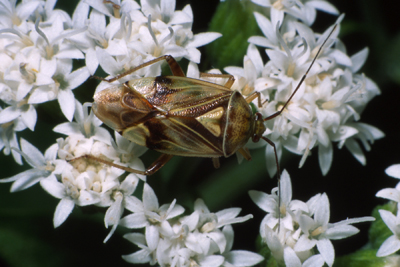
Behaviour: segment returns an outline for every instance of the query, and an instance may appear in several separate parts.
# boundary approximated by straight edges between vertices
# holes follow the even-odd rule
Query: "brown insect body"
[[[122,85],[109,88],[97,93],[94,97],[93,111],[97,117],[110,127],[114,129],[126,138],[138,144],[160,152],[164,154],[194,157],[206,157],[217,158],[222,156],[229,157],[245,145],[249,138],[256,136],[254,141],[258,141],[266,129],[260,114],[253,114],[247,100],[239,92],[230,90],[230,88],[201,80],[176,76],[160,76],[153,78],[144,78],[131,80]]]
[[[128,140],[162,153],[160,157],[144,171],[137,170],[127,167],[118,165],[90,155],[83,156],[129,172],[146,175],[153,174],[166,164],[174,155],[196,157],[207,157],[212,158],[215,167],[219,167],[218,157],[228,157],[238,151],[248,160],[252,159],[249,152],[243,148],[250,137],[254,143],[262,139],[272,146],[274,150],[278,180],[278,219],[281,213],[280,171],[275,143],[262,135],[266,129],[264,122],[280,115],[289,103],[306,77],[324,45],[338,25],[334,25],[330,33],[320,47],[306,72],[289,98],[280,110],[265,118],[258,112],[253,114],[249,103],[258,97],[258,106],[262,106],[259,92],[255,92],[244,98],[239,92],[230,90],[234,80],[233,75],[219,74],[202,74],[202,76],[228,78],[224,86],[196,79],[186,77],[178,64],[172,56],[165,55],[147,62],[109,80],[98,78],[110,83],[141,69],[163,60],[167,61],[172,72],[173,76],[164,76],[143,78],[131,80],[120,86],[114,86],[99,92],[95,94],[92,109],[95,115],[107,125],[117,131]]]
[[[287,101],[280,109],[264,119],[260,113],[252,113],[249,103],[258,97],[258,107],[262,107],[260,93],[255,92],[244,98],[239,92],[230,90],[234,82],[233,76],[224,74],[202,74],[203,77],[228,78],[224,86],[196,79],[186,77],[178,63],[172,56],[166,55],[152,60],[134,68],[111,79],[98,78],[110,83],[128,75],[138,70],[164,60],[168,63],[173,75],[169,76],[150,77],[131,80],[120,86],[116,86],[106,89],[95,94],[92,108],[95,115],[106,124],[131,141],[162,153],[160,157],[144,171],[136,170],[109,162],[90,155],[83,156],[127,171],[145,175],[150,175],[156,172],[170,160],[174,155],[196,157],[207,157],[212,158],[215,167],[219,167],[218,157],[228,157],[238,151],[248,160],[252,159],[250,153],[243,147],[250,138],[257,143],[261,138],[273,147],[279,180],[280,172],[277,153],[275,144],[267,138],[262,136],[266,129],[264,122],[280,115],[289,103],[306,77],[324,45],[337,26],[336,24],[318,50],[308,69]]]

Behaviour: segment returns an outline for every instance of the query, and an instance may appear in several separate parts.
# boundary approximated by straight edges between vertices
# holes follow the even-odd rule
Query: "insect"
[[[263,135],[266,129],[264,122],[279,116],[291,100],[308,74],[323,46],[335,29],[336,24],[319,49],[308,69],[287,101],[279,111],[265,118],[259,112],[253,113],[249,104],[258,97],[258,103],[261,107],[260,93],[255,92],[245,97],[238,92],[230,89],[234,82],[234,77],[226,74],[202,74],[202,76],[228,78],[227,82],[223,85],[186,77],[178,63],[172,56],[166,55],[147,62],[109,80],[98,78],[110,83],[143,68],[164,60],[168,63],[173,75],[169,76],[150,77],[130,80],[119,86],[114,86],[99,92],[95,94],[92,109],[95,115],[107,125],[129,140],[141,145],[160,152],[161,156],[144,171],[137,170],[117,165],[89,155],[84,156],[130,172],[146,175],[154,174],[161,168],[174,156],[201,157],[212,158],[215,167],[219,167],[219,157],[228,157],[237,152],[241,153],[245,159],[250,160],[252,156],[244,147],[250,137],[254,143],[262,139],[274,148],[277,169],[278,185],[280,180],[280,171],[275,144]]]

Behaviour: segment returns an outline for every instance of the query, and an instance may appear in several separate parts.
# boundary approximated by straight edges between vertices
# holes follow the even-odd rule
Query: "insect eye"
[[[256,121],[263,120],[262,114],[258,112],[255,114],[255,119]]]

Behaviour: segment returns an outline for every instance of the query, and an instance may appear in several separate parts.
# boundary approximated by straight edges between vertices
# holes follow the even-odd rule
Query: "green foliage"
[[[377,250],[369,249],[367,250],[360,250],[356,252],[336,259],[333,266],[336,267],[381,267],[385,266],[386,260],[385,258],[380,258],[376,257],[376,254]]]
[[[256,251],[265,258],[265,261],[261,262],[260,266],[271,267],[277,267],[279,266],[277,262],[273,256],[272,257],[271,251],[268,247],[263,241],[260,235],[257,237],[256,244]]]
[[[380,217],[379,210],[382,209],[390,211],[395,213],[396,206],[392,201],[384,205],[380,205],[375,207],[371,215],[377,220],[373,222],[369,230],[369,242],[365,248],[348,255],[340,257],[335,260],[334,267],[374,267],[387,266],[388,260],[390,260],[390,256],[380,258],[376,256],[377,251],[381,245],[387,238],[393,234],[388,228]]]
[[[400,84],[400,51],[399,46],[400,48],[400,34],[398,34],[390,44],[387,52],[384,58],[386,65],[387,74],[394,83]]]
[[[395,203],[391,202],[389,202],[389,203],[375,207],[371,215],[377,219],[373,222],[369,230],[369,240],[371,245],[373,249],[378,249],[381,245],[389,236],[393,235],[393,234],[386,225],[381,218],[379,213],[379,209],[382,209],[387,210],[393,213],[395,213],[395,207],[396,209]]]
[[[209,31],[214,32],[219,32],[223,34],[223,36],[207,46],[207,55],[212,67],[222,69],[225,67],[233,65],[242,66],[243,62],[243,56],[245,55],[248,44],[246,40],[253,35],[261,35],[253,15],[253,4],[246,2],[248,1],[233,0],[220,3],[210,24]]]

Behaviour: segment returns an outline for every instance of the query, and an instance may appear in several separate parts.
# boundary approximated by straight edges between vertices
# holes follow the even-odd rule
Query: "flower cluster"
[[[199,266],[235,266],[238,262],[244,266],[253,266],[264,259],[260,255],[246,251],[231,251],[234,233],[231,224],[248,221],[252,216],[237,217],[241,209],[237,208],[226,209],[212,214],[201,199],[195,202],[195,211],[190,215],[178,218],[185,210],[174,202],[169,205],[159,206],[157,198],[151,187],[145,182],[142,201],[132,195],[136,189],[140,179],[145,180],[144,176],[132,173],[125,175],[123,170],[102,164],[97,161],[85,159],[84,155],[92,155],[99,159],[143,171],[143,164],[138,157],[144,152],[143,148],[116,134],[114,143],[108,132],[103,128],[99,127],[101,123],[92,113],[88,114],[88,104],[82,105],[76,101],[75,122],[67,122],[55,127],[54,131],[67,135],[67,138],[59,138],[56,143],[47,149],[44,156],[32,145],[25,140],[21,139],[22,150],[17,150],[33,168],[7,179],[2,179],[1,182],[14,182],[11,188],[12,192],[26,189],[39,182],[43,189],[53,196],[60,199],[54,215],[54,226],[58,227],[68,218],[75,205],[82,206],[93,205],[107,208],[104,220],[106,227],[112,226],[110,233],[104,240],[105,243],[115,231],[118,225],[132,229],[145,228],[145,234],[135,233],[128,234],[124,237],[142,248],[138,252],[122,257],[127,261],[133,263],[157,263],[161,266],[187,266],[195,263]],[[121,219],[125,210],[133,212]]]
[[[394,253],[400,249],[400,214],[399,210],[400,204],[400,184],[399,182],[395,188],[386,188],[379,191],[376,195],[378,197],[384,198],[397,203],[397,208],[396,206],[397,214],[395,215],[389,211],[381,209],[379,211],[381,217],[384,222],[393,234],[392,236],[391,236],[383,242],[377,253],[377,257],[384,257]],[[386,174],[396,179],[400,179],[400,164],[395,164],[386,169]]]
[[[366,150],[370,149],[369,143],[384,136],[380,130],[368,124],[357,122],[363,109],[372,98],[380,93],[375,83],[364,75],[357,73],[366,60],[368,49],[364,49],[353,56],[349,57],[344,46],[337,37],[343,15],[335,22],[338,26],[322,49],[312,68],[294,96],[279,116],[266,122],[267,129],[264,135],[275,143],[279,159],[284,148],[293,153],[302,155],[299,166],[303,165],[312,148],[318,147],[319,161],[321,170],[324,175],[329,171],[333,156],[332,142],[338,142],[338,148],[345,146],[363,166],[367,163],[357,139],[362,142]],[[321,34],[314,33],[309,26],[314,22],[316,8],[337,15],[336,8],[324,1],[305,1],[305,5],[300,5],[300,1],[277,1],[272,5],[267,1],[252,1],[270,9],[269,18],[258,12],[254,14],[259,27],[265,36],[254,36],[249,38],[249,47],[243,61],[244,68],[226,67],[225,71],[235,76],[236,81],[232,88],[247,95],[254,91],[261,92],[263,101],[269,102],[258,108],[265,118],[281,110],[300,82],[321,46],[332,30],[333,25]],[[276,173],[275,155],[272,147],[267,145],[266,150],[268,170],[271,176]],[[255,45],[265,48],[269,60],[265,65]],[[267,144],[261,141],[259,145],[248,144],[249,148]],[[257,105],[256,99],[253,104]]]
[[[193,19],[192,8],[188,5],[181,11],[175,11],[175,0],[157,2],[143,0],[140,5],[133,1],[125,1],[119,5],[110,2],[94,1],[79,2],[72,17],[63,11],[54,9],[55,2],[27,1],[16,5],[16,1],[0,1],[4,11],[0,14],[1,54],[2,62],[0,84],[0,99],[5,107],[0,109],[0,147],[6,155],[12,153],[17,163],[22,164],[22,156],[34,168],[4,180],[1,182],[14,182],[11,191],[24,190],[40,181],[43,188],[56,197],[62,199],[57,208],[54,219],[54,225],[58,226],[67,218],[75,204],[83,206],[93,204],[114,209],[121,213],[124,209],[120,196],[133,194],[133,186],[137,181],[137,175],[131,174],[122,179],[123,171],[111,167],[104,168],[103,164],[83,158],[69,162],[68,160],[87,155],[91,155],[105,161],[136,169],[143,170],[143,165],[138,158],[145,150],[116,134],[114,142],[106,129],[100,127],[101,122],[76,100],[72,90],[82,83],[101,66],[104,71],[111,75],[115,75],[156,57],[167,54],[180,58],[184,57],[197,64],[200,60],[200,53],[197,47],[208,43],[222,35],[217,33],[205,33],[194,35],[191,30]],[[56,144],[51,146],[44,156],[26,140],[21,139],[21,150],[16,133],[28,127],[33,131],[37,120],[36,105],[58,98],[58,101],[62,112],[70,122],[55,126],[54,131],[67,135],[66,139],[59,139]],[[160,75],[159,65],[134,74],[150,76]],[[87,65],[72,72],[72,64],[75,59],[84,59]],[[111,224],[117,226],[120,216],[106,216],[106,225]],[[114,221],[107,222],[112,217]]]
[[[26,1],[15,6],[16,1],[5,1],[0,2],[2,10],[0,17],[0,34],[1,38],[0,51],[1,64],[0,93],[0,101],[5,104],[0,110],[0,132],[1,136],[0,147],[6,155],[12,153],[17,163],[22,164],[21,155],[11,148],[19,148],[16,133],[27,128],[33,131],[37,120],[36,105],[52,100],[57,99],[66,118],[71,121],[73,116],[75,101],[72,91],[89,77],[89,72],[87,66],[82,68],[72,71],[73,60],[85,58],[83,54],[75,45],[67,41],[69,37],[79,33],[84,29],[73,29],[71,18],[63,11],[54,9],[55,1],[47,4],[41,1]]]
[[[115,163],[122,166],[143,170],[144,166],[138,157],[144,152],[143,148],[133,144],[117,134],[115,143],[106,129],[99,127],[102,123],[92,113],[88,113],[88,104],[83,106],[76,101],[75,122],[68,122],[59,125],[53,130],[69,136],[65,138],[59,138],[56,143],[46,150],[44,157],[33,145],[21,138],[21,151],[16,149],[33,168],[11,177],[1,180],[1,182],[14,182],[10,190],[14,192],[26,189],[39,182],[43,189],[60,200],[54,215],[54,226],[57,227],[64,222],[72,211],[75,205],[81,206],[94,205],[102,207],[108,207],[105,217],[105,226],[113,225],[111,235],[117,226],[125,206],[125,202],[129,199],[139,183],[139,179],[146,179],[141,175],[132,174],[125,175],[123,170],[104,165],[97,161],[79,157],[87,155],[92,155],[106,161]]]
[[[2,179],[1,183],[12,182],[11,192],[21,191],[39,183],[43,189],[60,201],[54,213],[54,226],[58,227],[67,219],[75,206],[93,205],[106,208],[104,220],[106,227],[112,226],[110,233],[104,241],[109,239],[118,225],[134,228],[145,228],[146,238],[140,234],[127,234],[127,238],[141,247],[149,247],[125,258],[129,262],[157,262],[162,266],[175,264],[179,266],[196,263],[202,266],[231,266],[238,263],[251,266],[264,259],[257,254],[245,251],[230,251],[233,243],[232,223],[244,222],[253,216],[236,217],[241,209],[230,209],[211,214],[201,200],[197,201],[193,215],[177,218],[184,211],[181,206],[173,204],[159,207],[154,193],[149,185],[145,184],[143,202],[133,196],[140,179],[145,181],[145,177],[103,164],[107,162],[137,170],[144,170],[143,163],[139,158],[147,149],[132,143],[116,133],[114,140],[107,130],[101,127],[102,122],[89,111],[90,104],[81,104],[75,97],[72,91],[94,73],[99,65],[106,73],[113,76],[161,55],[169,54],[179,59],[184,57],[190,60],[188,75],[200,77],[196,63],[200,62],[200,52],[196,48],[222,36],[217,33],[205,33],[194,35],[191,30],[193,15],[189,4],[181,11],[175,11],[175,0],[169,0],[158,2],[142,0],[140,5],[133,1],[124,1],[118,5],[108,2],[90,1],[80,2],[71,18],[64,11],[54,10],[55,1],[50,5],[40,1],[15,2],[1,1],[7,12],[1,12],[1,25],[2,43],[0,55],[3,59],[0,84],[0,99],[6,107],[0,111],[1,146],[6,154],[12,153],[17,163],[22,164],[22,157],[32,168],[11,177]],[[69,121],[56,126],[53,131],[66,135],[48,148],[44,155],[33,145],[21,137],[19,145],[16,133],[28,127],[33,131],[37,120],[35,107],[39,104],[58,98],[61,110]],[[160,63],[133,74],[141,76],[157,76],[161,73]],[[86,66],[72,72],[73,59],[85,59]],[[124,211],[133,212],[121,221]],[[99,88],[111,85],[101,83]]]
[[[350,224],[368,221],[373,221],[374,217],[367,217],[348,219],[335,223],[329,223],[330,211],[330,206],[328,198],[325,193],[315,195],[306,202],[298,200],[292,200],[292,189],[289,174],[284,169],[281,179],[281,201],[278,200],[278,187],[274,188],[270,194],[257,191],[250,191],[249,194],[252,199],[260,208],[268,213],[261,222],[260,229],[260,234],[270,250],[274,258],[279,262],[284,262],[288,266],[301,266],[302,261],[305,266],[323,266],[325,262],[328,266],[332,266],[334,261],[334,250],[331,240],[342,239],[354,235],[360,231]],[[319,254],[315,254],[314,246],[318,249]]]
[[[0,56],[2,60],[0,84],[0,101],[6,105],[0,109],[0,147],[6,155],[12,153],[17,163],[22,164],[21,155],[11,148],[19,148],[16,133],[27,128],[33,131],[37,122],[36,105],[57,99],[63,113],[68,120],[72,121],[75,108],[75,98],[72,90],[81,84],[101,66],[106,73],[114,76],[161,55],[168,54],[178,58],[186,58],[198,64],[201,56],[197,47],[204,45],[221,36],[219,33],[202,33],[194,35],[191,29],[193,21],[193,14],[189,4],[182,11],[175,11],[175,0],[167,0],[157,4],[152,1],[143,0],[140,5],[133,1],[124,1],[119,5],[101,1],[83,1],[78,4],[72,17],[63,11],[54,9],[55,1],[48,3],[41,1],[25,1],[16,5],[16,1],[2,0],[0,4],[4,10],[0,15]],[[145,76],[156,76],[160,74],[160,65],[135,74]],[[84,59],[87,66],[72,71],[73,60]]]
[[[202,56],[197,48],[218,39],[222,34],[210,32],[197,34],[192,33],[193,15],[190,5],[175,11],[175,0],[108,1],[90,0],[80,1],[71,17],[63,11],[55,9],[56,1],[16,1],[0,0],[0,105],[0,149],[7,155],[12,154],[17,164],[22,164],[24,159],[32,168],[0,181],[1,183],[12,182],[11,192],[21,191],[37,184],[54,197],[60,199],[54,214],[54,226],[58,227],[68,218],[75,206],[92,205],[105,208],[104,225],[111,228],[107,241],[119,226],[135,229],[142,229],[144,233],[130,233],[124,237],[138,246],[140,250],[123,258],[128,262],[157,264],[165,266],[252,266],[263,260],[259,254],[246,251],[231,251],[234,233],[231,224],[248,221],[252,216],[237,217],[241,210],[233,207],[212,214],[202,200],[197,200],[190,215],[183,216],[184,208],[174,202],[160,206],[152,188],[144,182],[142,201],[133,195],[138,185],[147,180],[144,175],[124,172],[128,169],[143,171],[145,167],[139,158],[147,149],[131,142],[116,133],[114,139],[90,109],[91,103],[82,104],[76,99],[73,91],[100,68],[112,78],[159,56],[170,55],[178,59],[185,58],[189,61],[187,77],[202,78],[197,66]],[[384,133],[369,125],[356,122],[365,106],[380,91],[372,81],[358,72],[366,59],[367,48],[349,58],[343,45],[337,38],[337,29],[321,51],[307,77],[281,115],[272,120],[267,120],[265,136],[275,143],[280,158],[283,147],[292,152],[303,156],[301,166],[313,147],[318,147],[321,170],[326,175],[332,162],[332,141],[338,142],[339,147],[346,146],[362,164],[366,162],[357,140],[361,141],[368,151],[370,142],[382,137]],[[271,14],[254,13],[256,20],[265,37],[255,36],[250,38],[243,68],[229,66],[224,70],[236,78],[231,89],[241,91],[245,97],[255,91],[261,93],[263,106],[258,109],[266,118],[280,110],[298,85],[331,29],[320,35],[313,32],[310,27],[315,19],[317,9],[334,14],[339,12],[326,1],[252,1],[267,8]],[[270,195],[253,191],[249,194],[256,204],[269,213],[261,223],[260,233],[277,260],[291,266],[333,264],[334,252],[330,239],[340,239],[354,234],[359,230],[349,224],[373,220],[369,217],[347,220],[333,224],[329,224],[329,202],[326,194],[318,194],[305,203],[291,198],[290,176],[283,172],[281,197],[275,187]],[[34,145],[22,138],[18,142],[17,133],[27,128],[34,132],[37,120],[36,106],[57,99],[61,110],[68,122],[57,125],[53,130],[63,135],[42,154]],[[382,211],[382,216],[395,235],[383,245],[378,255],[393,253],[400,245],[400,241],[396,239],[398,224],[392,214]],[[121,83],[133,77],[154,77],[161,74],[161,61],[139,69],[115,82]],[[267,145],[267,165],[271,176],[276,172],[274,149]],[[270,60],[265,65],[256,46],[264,47]],[[379,196],[393,199],[393,191],[382,191]],[[77,59],[86,62],[84,67],[72,69]],[[212,75],[203,75],[205,80],[223,82]],[[110,86],[108,82],[100,82],[96,92]]]
[[[144,263],[157,264],[161,266],[205,266],[209,267],[226,266],[253,266],[264,259],[258,254],[246,251],[230,251],[233,243],[233,232],[231,224],[247,221],[253,216],[236,217],[242,209],[238,208],[226,209],[216,213],[211,213],[200,198],[195,202],[193,213],[187,216],[176,218],[184,212],[183,208],[174,201],[169,205],[159,206],[156,195],[149,185],[145,184],[143,192],[143,202],[136,198],[129,201],[127,208],[133,213],[121,219],[120,225],[133,229],[145,228],[145,233],[130,233],[123,236],[128,240],[138,246],[140,250],[132,254],[122,257],[127,261],[133,263]]]

